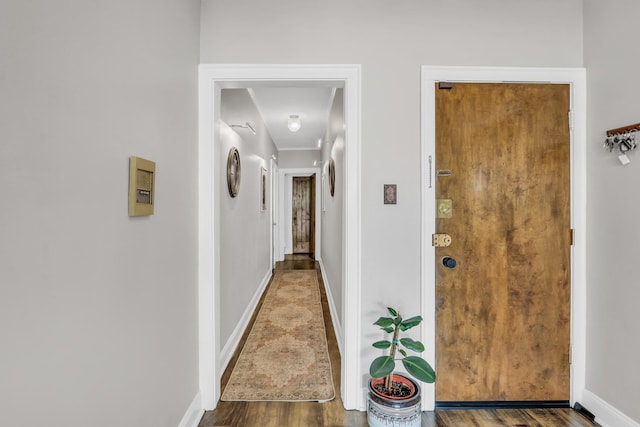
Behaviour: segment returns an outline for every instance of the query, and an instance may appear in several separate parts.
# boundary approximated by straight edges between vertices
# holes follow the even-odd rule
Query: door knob
[[[450,269],[452,269],[456,267],[457,263],[455,259],[451,257],[444,257],[442,260],[442,264],[446,267]]]

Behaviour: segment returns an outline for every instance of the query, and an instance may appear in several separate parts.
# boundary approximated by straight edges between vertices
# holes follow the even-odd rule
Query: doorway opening
[[[510,82],[567,84],[570,88],[570,169],[571,227],[578,236],[586,236],[585,198],[586,190],[586,151],[585,144],[586,122],[586,78],[584,69],[536,69],[518,68],[426,67],[422,68],[422,184],[422,232],[421,301],[423,317],[428,320],[422,331],[423,342],[427,343],[428,357],[434,361],[436,356],[436,268],[435,264],[436,248],[432,246],[432,234],[436,233],[436,176],[440,167],[447,167],[436,163],[436,83],[441,82],[466,83],[497,83]],[[571,405],[581,398],[585,387],[586,317],[586,247],[584,239],[576,240],[571,249],[571,360],[570,399]],[[423,404],[426,409],[433,409],[436,401],[435,385],[430,385],[424,388]]]
[[[321,175],[321,168],[282,168],[280,176],[282,184],[281,189],[283,196],[283,206],[284,214],[282,220],[284,225],[281,230],[282,240],[286,241],[283,247],[283,252],[279,255],[280,259],[288,255],[306,255],[315,260],[324,261],[321,256],[322,244],[321,238],[322,234],[322,228],[321,195],[322,191],[321,182],[317,177]]]
[[[223,368],[221,359],[220,324],[220,253],[225,249],[220,247],[219,200],[222,186],[219,182],[223,179],[217,166],[220,162],[219,147],[220,94],[223,88],[243,88],[261,86],[288,86],[317,85],[329,87],[342,87],[344,91],[345,145],[342,189],[344,193],[342,212],[343,224],[341,285],[340,290],[340,307],[333,307],[332,314],[341,322],[334,322],[342,359],[341,391],[343,403],[346,409],[362,409],[363,401],[360,391],[360,240],[360,86],[360,66],[356,65],[201,65],[199,76],[200,105],[199,162],[199,367],[200,392],[204,410],[214,410],[220,396],[220,380]]]
[[[314,254],[315,238],[315,174],[308,177],[294,176],[292,182],[292,213],[292,244],[293,254],[309,254],[311,258],[315,258]]]

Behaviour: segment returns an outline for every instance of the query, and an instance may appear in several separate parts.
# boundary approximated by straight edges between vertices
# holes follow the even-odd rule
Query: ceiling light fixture
[[[301,123],[300,119],[298,115],[290,115],[287,123],[288,127],[291,132],[296,132],[300,129],[301,125]]]
[[[249,122],[245,122],[245,125],[241,125],[233,124],[229,125],[230,127],[234,128],[238,128],[249,129],[255,136],[256,134],[256,132]]]

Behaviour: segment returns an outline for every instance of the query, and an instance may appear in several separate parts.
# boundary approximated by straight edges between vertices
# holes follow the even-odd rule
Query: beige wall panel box
[[[129,202],[129,216],[138,216],[151,215],[154,213],[155,185],[155,171],[156,167],[155,162],[133,156],[130,156]]]

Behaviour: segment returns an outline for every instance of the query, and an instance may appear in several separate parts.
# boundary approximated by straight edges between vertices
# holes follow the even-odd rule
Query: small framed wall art
[[[155,162],[137,157],[131,155],[130,160],[129,183],[129,199],[128,210],[129,216],[140,216],[151,215],[154,213],[155,191],[155,180],[156,166]]]
[[[260,167],[260,211],[267,211],[267,199],[266,195],[267,179],[267,171],[264,167]]]
[[[397,185],[395,184],[384,184],[384,204],[397,204]]]

